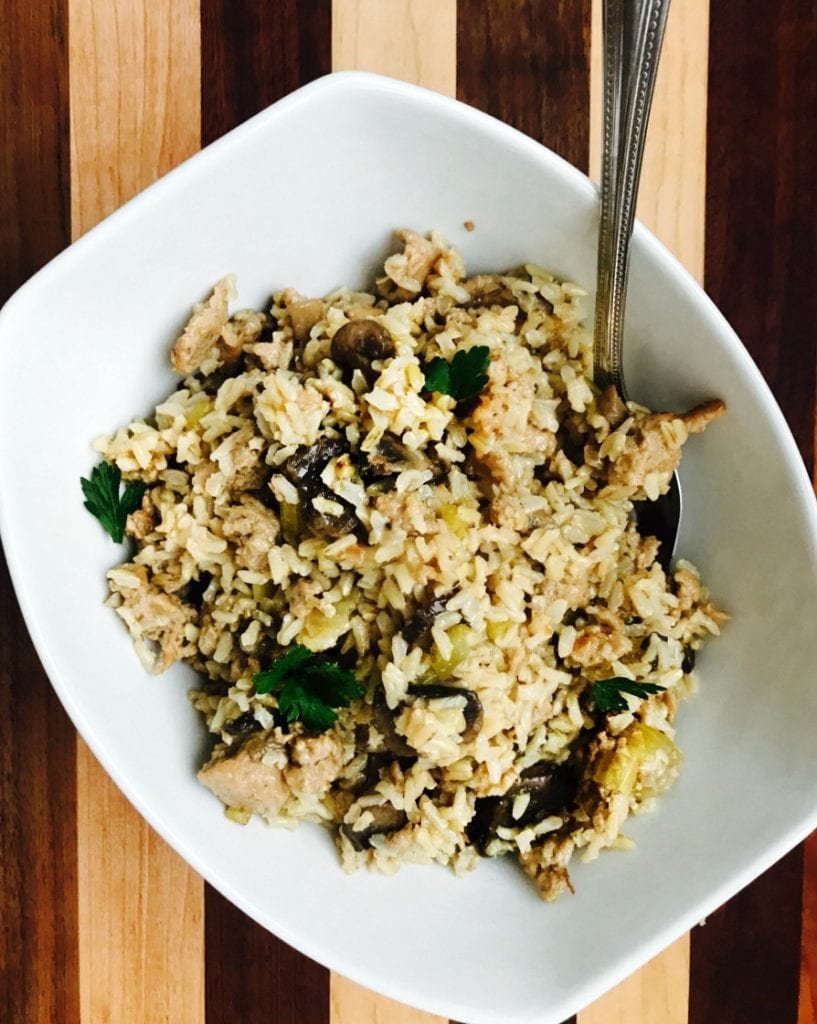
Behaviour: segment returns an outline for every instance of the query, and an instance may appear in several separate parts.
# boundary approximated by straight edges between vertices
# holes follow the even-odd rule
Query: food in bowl
[[[126,624],[146,669],[158,673],[179,659],[198,669],[203,681],[191,696],[218,742],[199,776],[241,824],[255,814],[276,826],[316,821],[333,828],[344,867],[394,871],[403,863],[444,863],[463,874],[484,856],[514,854],[545,900],[571,889],[568,865],[575,850],[591,860],[604,848],[630,845],[621,830],[629,814],[643,810],[676,778],[681,761],[672,726],[677,706],[692,690],[695,653],[724,620],[689,562],[664,571],[656,538],[639,534],[632,503],[654,500],[666,489],[685,441],[724,411],[714,400],[682,414],[652,412],[593,386],[591,342],[582,325],[581,289],[531,264],[511,273],[467,275],[460,255],[439,237],[402,231],[403,250],[389,257],[371,293],[341,289],[321,300],[282,290],[267,310],[229,311],[234,282],[225,278],[195,311],[171,353],[183,382],[146,420],[138,419],[96,444],[105,461],[84,484],[88,507],[136,543],[133,558],[109,571],[110,603]]]

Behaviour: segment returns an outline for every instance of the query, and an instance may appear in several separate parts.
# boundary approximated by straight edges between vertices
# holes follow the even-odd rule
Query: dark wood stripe
[[[0,705],[4,709],[0,719],[0,1019],[11,1024],[79,1020],[76,852],[75,735],[42,670],[20,615],[3,556],[0,552]],[[4,0],[0,13],[0,303],[70,241],[68,117],[67,16],[64,0],[40,0],[27,4]]]
[[[808,838],[804,845],[803,916],[801,939],[801,963],[799,993],[798,1024],[813,1024],[817,1019],[817,831]]]
[[[800,924],[802,847],[798,847],[694,930],[691,937],[691,958],[689,1024],[788,1024],[795,1024],[797,1017],[800,951]]]
[[[206,1024],[329,1024],[329,971],[284,944],[225,900],[211,886],[206,886],[205,897],[205,1014]]]
[[[590,57],[591,0],[457,0],[457,98],[499,118],[551,148],[586,173],[589,159]],[[575,1016],[563,1024],[576,1024]]]
[[[759,5],[747,0],[727,0],[711,5],[708,115],[707,204],[705,285],[739,334],[772,388],[793,431],[807,466],[813,469],[817,316],[817,194],[813,185],[817,177],[817,10],[811,0],[784,0],[779,4]],[[690,1023],[792,1024],[796,1021],[801,927],[802,849],[790,854],[693,932],[691,951]]]
[[[202,77],[202,144],[207,144],[279,98],[331,69],[331,0],[283,0],[277,3],[258,3],[253,0],[201,0]],[[207,1024],[270,1024],[329,1024],[329,972],[286,945],[231,905],[208,885],[205,891],[205,1000]]]
[[[457,0],[457,97],[503,120],[546,145],[586,173],[589,153],[589,110],[590,0]]]
[[[708,117],[707,202],[705,286],[737,331],[772,388],[795,435],[808,468],[814,464],[814,415],[817,319],[817,190],[817,6],[810,0],[787,0],[765,5],[746,0],[724,0],[711,4]]]
[[[309,81],[331,71],[331,0],[279,0],[275,3],[252,0],[201,0],[202,58],[202,143],[206,145],[276,100]]]

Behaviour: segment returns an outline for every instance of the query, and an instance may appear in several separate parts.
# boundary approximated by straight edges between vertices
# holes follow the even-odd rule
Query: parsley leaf
[[[89,480],[81,476],[80,481],[85,500],[84,507],[96,517],[115,542],[121,543],[123,539],[127,516],[140,507],[147,485],[141,481],[128,482],[120,496],[121,473],[118,467],[110,463],[104,461],[93,468]]]
[[[353,673],[328,660],[324,660],[301,645],[296,645],[274,661],[270,669],[255,674],[253,680],[257,694],[278,693],[278,706],[289,722],[300,720],[309,730],[324,731],[330,728],[338,718],[336,708],[349,706],[352,701],[363,696],[364,690]]]
[[[473,398],[484,388],[488,381],[487,369],[490,359],[490,349],[486,346],[475,346],[467,350],[461,350],[456,353],[450,363],[440,357],[435,357],[425,367],[425,386],[428,390],[450,395],[460,402]]]
[[[445,394],[451,394],[450,367],[448,362],[443,357],[435,357],[424,367],[425,382],[425,386],[427,390]]]
[[[612,677],[612,678],[594,683],[591,689],[593,699],[599,711],[607,711],[622,712],[627,711],[629,706],[622,694],[626,693],[644,699],[650,695],[664,691],[665,687],[651,683],[639,683],[623,677]]]
[[[296,645],[274,661],[270,669],[254,675],[253,680],[255,685],[256,693],[263,694],[274,692],[282,686],[286,677],[313,656],[312,652],[300,645]]]

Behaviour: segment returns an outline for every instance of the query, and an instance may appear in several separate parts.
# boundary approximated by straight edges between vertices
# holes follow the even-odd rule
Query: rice
[[[218,742],[199,774],[239,824],[256,814],[275,826],[316,821],[334,830],[343,867],[393,872],[403,863],[445,863],[461,875],[485,856],[513,854],[547,900],[571,887],[567,866],[576,849],[591,860],[602,848],[629,846],[620,831],[629,814],[646,808],[677,776],[680,764],[673,723],[678,703],[692,692],[694,654],[725,620],[687,561],[665,572],[655,539],[638,534],[632,504],[665,491],[688,435],[724,411],[715,401],[683,414],[654,413],[595,387],[579,288],[530,263],[510,274],[467,275],[460,255],[434,233],[428,238],[406,231],[371,292],[337,291],[325,299],[304,298],[291,289],[276,294],[269,310],[228,313],[234,282],[226,278],[194,313],[171,355],[184,380],[148,420],[136,420],[96,444],[102,457],[148,485],[141,507],[127,519],[134,557],[109,572],[110,604],[131,631],[141,662],[156,672],[181,659],[197,669],[203,681],[190,696]],[[320,729],[283,713],[280,685],[266,693],[256,677],[297,646],[356,677],[363,693]],[[432,359],[451,360],[484,346],[487,378],[477,394],[461,399],[426,387]],[[651,685],[653,692],[621,693],[622,708],[601,707],[598,684],[613,679]]]

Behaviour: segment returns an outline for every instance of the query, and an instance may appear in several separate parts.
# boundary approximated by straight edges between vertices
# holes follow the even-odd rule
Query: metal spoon
[[[600,219],[594,335],[594,380],[602,388],[613,385],[624,402],[627,398],[622,369],[623,326],[631,238],[648,120],[670,0],[604,0],[603,136]],[[661,543],[658,557],[665,570],[673,557],[681,514],[681,492],[676,472],[666,493],[656,500],[636,503],[636,517],[641,534],[656,536]]]

